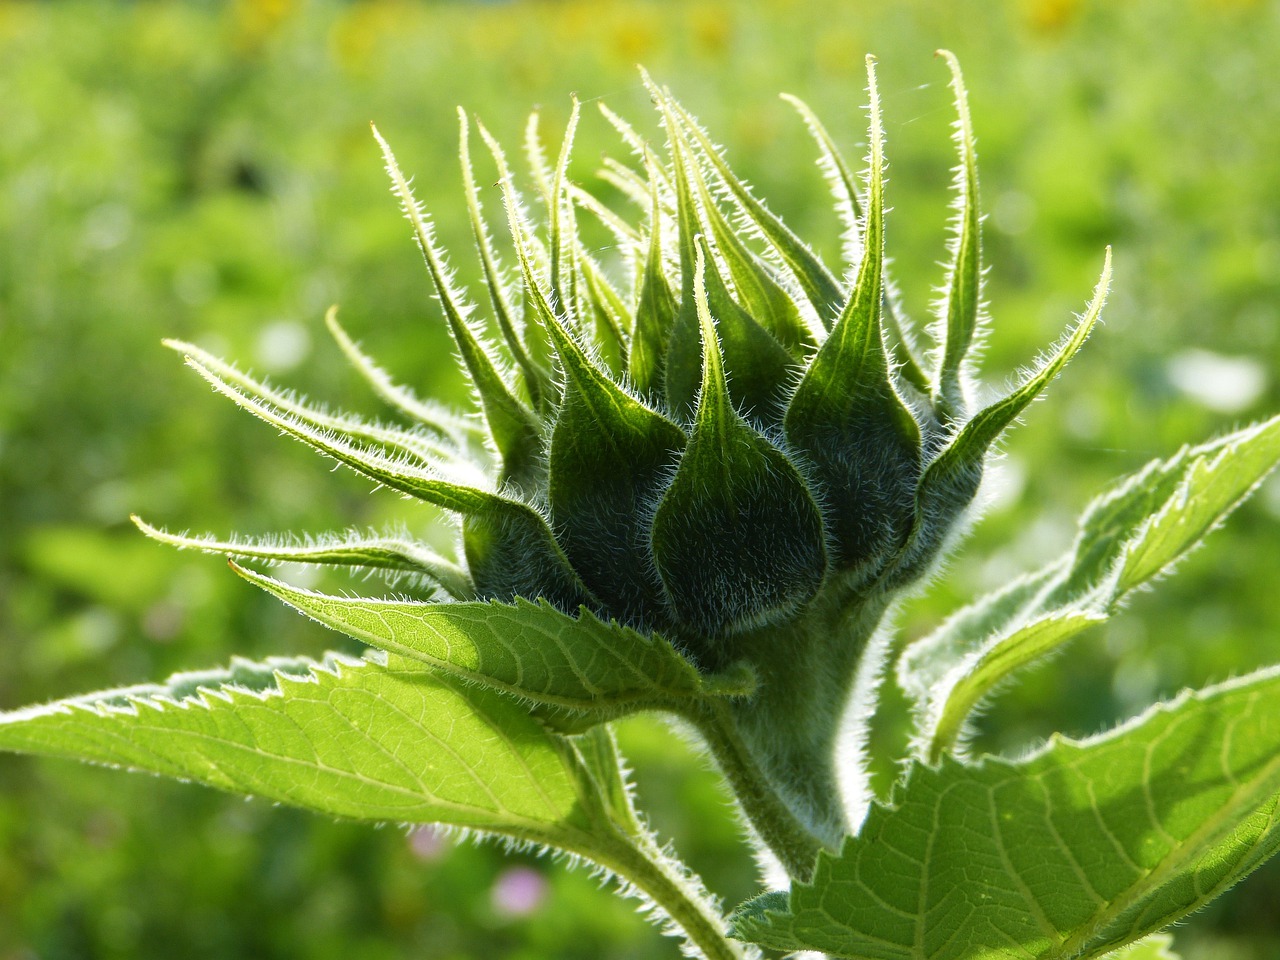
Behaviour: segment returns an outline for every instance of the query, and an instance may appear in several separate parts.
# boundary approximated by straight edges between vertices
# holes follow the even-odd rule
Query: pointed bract
[[[884,223],[882,137],[874,68],[867,62],[871,108],[868,207],[863,260],[852,293],[825,342],[813,358],[787,408],[785,423],[787,439],[810,463],[809,472],[820,489],[829,531],[835,545],[834,564],[860,577],[876,571],[904,542],[914,521],[911,500],[919,475],[921,450],[920,431],[912,415],[894,388],[880,324],[883,289],[883,227]]]
[[[464,111],[459,107],[460,157],[466,198],[475,241],[482,267],[494,316],[508,350],[523,376],[525,385],[535,409],[545,413],[547,406],[542,386],[549,377],[548,372],[535,365],[528,353],[515,327],[514,310],[503,282],[497,260],[482,213],[469,148],[469,124]]]
[[[714,325],[708,310],[703,276],[705,267],[700,249],[696,261],[695,297],[703,340],[703,375],[693,432],[679,467],[654,516],[652,550],[670,604],[679,620],[711,639],[787,615],[816,595],[825,574],[826,557],[821,516],[801,476],[779,450],[753,429],[732,409]]]
[[[647,554],[648,505],[656,500],[686,441],[680,428],[624,391],[589,360],[553,314],[548,324],[565,374],[564,397],[551,438],[548,496],[553,520],[565,551],[591,588],[621,620],[656,628],[661,627],[659,586],[652,574]]]
[[[797,110],[822,152],[820,163],[836,201],[836,209],[842,221],[845,259],[850,269],[856,270],[861,263],[865,249],[862,236],[864,211],[858,188],[850,168],[826,128],[805,102],[787,93],[781,96]],[[901,375],[917,389],[927,393],[929,388],[915,335],[888,279],[887,263],[882,268],[884,287],[884,323],[900,351]]]
[[[348,361],[365,380],[377,396],[390,406],[440,438],[448,440],[452,446],[463,448],[481,433],[476,424],[466,420],[453,411],[432,403],[426,402],[415,396],[406,388],[393,382],[390,376],[371,358],[366,355],[337,321],[337,307],[331,307],[325,314],[326,327]]]
[[[1003,432],[1045,388],[1080,349],[1100,317],[1111,279],[1111,251],[1108,247],[1102,272],[1086,312],[1050,356],[1024,377],[1011,393],[981,410],[965,423],[926,469],[920,483],[918,508],[922,516],[944,521],[966,507],[975,494],[981,478],[983,465],[994,443]]]
[[[846,299],[845,291],[813,251],[767,208],[733,172],[723,155],[691,116],[673,101],[669,101],[684,131],[723,183],[747,220],[751,222],[794,276],[824,328],[832,322]]]
[[[173,534],[150,525],[136,515],[130,519],[148,537],[181,549],[193,549],[230,557],[247,558],[277,563],[287,562],[305,564],[332,565],[421,577],[442,588],[455,599],[468,599],[475,593],[469,578],[463,569],[419,543],[406,538],[351,534],[308,539],[304,542],[291,542],[288,538],[218,540],[210,536],[198,537]]]
[[[975,143],[966,90],[956,57],[948,51],[942,50],[937,53],[945,58],[950,71],[957,115],[955,135],[959,156],[956,178],[957,201],[951,259],[948,268],[942,319],[942,345],[934,399],[944,419],[952,420],[963,416],[966,411],[963,377],[963,366],[972,348],[979,325],[982,277],[980,219]]]
[[[665,359],[677,308],[676,300],[666,275],[663,250],[661,205],[655,176],[651,171],[649,199],[650,206],[648,251],[643,270],[629,357],[629,371],[632,381],[641,394],[655,397],[661,386],[665,368]],[[650,170],[657,164],[650,159]]]
[[[395,193],[414,229],[415,238],[423,255],[465,369],[477,391],[495,444],[503,459],[503,478],[525,483],[534,483],[541,459],[542,443],[538,419],[511,391],[488,352],[468,324],[460,292],[455,289],[442,251],[438,249],[432,227],[399,168],[388,144],[374,127],[374,134],[382,151]]]

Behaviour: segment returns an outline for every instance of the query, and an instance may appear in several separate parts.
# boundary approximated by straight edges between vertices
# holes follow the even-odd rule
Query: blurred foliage
[[[944,235],[951,110],[936,46],[957,51],[972,90],[984,181],[994,329],[985,360],[993,374],[1011,373],[1083,306],[1106,243],[1115,244],[1118,270],[1106,326],[1008,444],[986,519],[938,583],[899,617],[907,636],[924,632],[952,605],[1050,556],[1068,542],[1075,513],[1108,477],[1280,406],[1280,95],[1272,73],[1280,38],[1280,3],[1263,0],[939,0],[446,3],[257,1],[0,3],[0,707],[221,663],[231,654],[312,653],[342,643],[204,558],[173,553],[136,535],[126,517],[223,533],[406,523],[426,537],[434,518],[325,465],[207,394],[157,342],[163,335],[192,339],[337,404],[378,413],[324,338],[320,315],[333,302],[368,349],[419,391],[463,399],[415,251],[387,191],[366,121],[375,119],[418,184],[465,273],[471,272],[455,156],[454,104],[474,110],[515,150],[529,105],[542,103],[549,134],[566,118],[570,91],[641,120],[650,108],[633,66],[641,61],[704,120],[780,213],[834,258],[836,232],[804,129],[775,95],[781,89],[805,97],[856,156],[863,136],[862,53],[879,54],[891,169],[890,252],[914,315],[926,315]],[[317,819],[178,785],[66,765],[0,757],[0,960],[99,958],[658,958],[676,954],[587,874],[501,850]],[[1016,751],[1056,728],[1085,734],[1163,695],[1279,660],[1280,482],[1274,480],[1175,579],[992,706],[980,743]],[[723,897],[740,900],[755,884],[714,781],[663,727],[644,720],[622,731],[653,819]],[[1272,866],[1179,933],[1187,960],[1254,960],[1280,953],[1280,869]],[[583,124],[575,176],[590,183],[600,150],[618,151],[603,120]],[[531,880],[512,865],[534,865],[546,884],[522,900],[503,894]]]

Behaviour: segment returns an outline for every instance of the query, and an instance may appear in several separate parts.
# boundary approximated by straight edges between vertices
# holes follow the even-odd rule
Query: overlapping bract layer
[[[510,285],[483,213],[471,162],[469,121],[461,115],[463,178],[497,341],[481,325],[385,141],[378,135],[393,185],[411,223],[484,419],[478,432],[395,388],[329,318],[339,342],[382,396],[418,423],[408,431],[319,414],[189,346],[177,345],[214,387],[268,421],[379,482],[462,515],[464,563],[456,566],[409,548],[369,551],[307,548],[305,560],[395,568],[435,582],[453,599],[544,599],[572,614],[582,605],[599,615],[672,637],[701,663],[722,665],[726,637],[801,616],[820,595],[843,605],[903,585],[924,571],[975,491],[989,446],[1080,346],[1100,311],[1107,275],[1073,334],[1002,400],[969,416],[969,354],[981,321],[978,197],[973,141],[960,73],[949,57],[957,106],[957,200],[951,262],[929,352],[922,350],[886,275],[883,140],[873,62],[868,60],[870,135],[865,189],[860,189],[830,136],[805,105],[793,100],[820,148],[844,234],[847,278],[836,275],[753,194],[690,114],[646,77],[666,134],[665,158],[617,115],[603,111],[638,157],[639,168],[608,160],[603,174],[640,209],[634,221],[605,206],[567,177],[579,112],[576,102],[556,164],[544,161],[534,121],[526,139],[544,228],[536,231],[502,149],[482,126],[478,129],[496,165],[518,279]],[[579,237],[578,216],[595,216],[614,236],[630,275],[616,278]]]

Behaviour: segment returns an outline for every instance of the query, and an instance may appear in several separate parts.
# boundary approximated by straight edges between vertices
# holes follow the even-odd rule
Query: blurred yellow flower
[[[277,32],[279,27],[294,13],[298,6],[297,0],[236,0],[230,10],[232,26],[232,39],[236,49],[244,53],[255,53]]]
[[[1026,7],[1026,18],[1033,31],[1049,34],[1056,34],[1068,28],[1081,12],[1082,5],[1081,0],[1032,0]]]

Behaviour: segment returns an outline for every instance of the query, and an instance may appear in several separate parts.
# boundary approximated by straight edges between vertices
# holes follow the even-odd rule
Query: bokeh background
[[[466,104],[515,150],[532,105],[557,136],[573,91],[655,128],[634,65],[642,62],[712,128],[738,166],[803,235],[834,256],[837,234],[807,135],[776,92],[808,99],[856,159],[864,148],[862,55],[878,54],[891,166],[889,247],[911,311],[923,317],[940,277],[952,115],[939,45],[959,53],[971,90],[982,166],[994,325],[985,369],[999,383],[1030,359],[1083,307],[1108,242],[1116,247],[1116,280],[1104,327],[1007,445],[985,520],[939,582],[901,613],[903,636],[920,635],[956,604],[1065,548],[1077,512],[1103,481],[1190,442],[1280,409],[1280,3],[1263,0],[827,0],[431,3],[410,0],[0,3],[0,708],[221,663],[235,654],[314,653],[343,642],[233,577],[217,559],[176,553],[142,538],[126,520],[131,511],[175,529],[255,533],[408,522],[425,536],[435,518],[340,472],[211,396],[159,342],[164,335],[191,339],[337,405],[378,413],[323,332],[323,309],[338,302],[346,326],[398,376],[424,393],[463,397],[420,262],[386,186],[367,122],[376,120],[433,210],[463,272],[472,273],[456,160],[455,104]],[[677,951],[580,870],[420,832],[333,822],[188,786],[64,763],[0,756],[0,960],[299,958],[673,958]],[[1170,692],[1280,660],[1280,483],[1274,480],[1169,582],[998,701],[983,722],[982,745],[1015,752],[1055,729],[1088,734]],[[622,737],[655,824],[731,903],[754,892],[754,875],[713,778],[659,723],[627,723]],[[1178,935],[1186,960],[1260,960],[1280,955],[1280,868],[1270,867],[1183,927]],[[601,150],[619,151],[606,124],[588,110],[573,175],[591,185]]]

